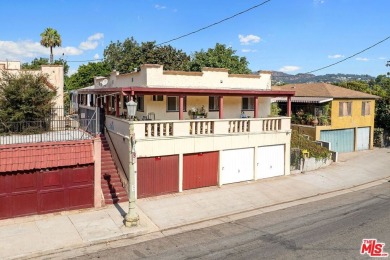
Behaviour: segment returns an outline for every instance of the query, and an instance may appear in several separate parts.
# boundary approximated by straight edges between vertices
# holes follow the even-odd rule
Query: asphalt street
[[[363,239],[374,238],[386,244],[383,250],[390,253],[390,183],[389,182],[367,189],[349,193],[331,198],[292,207],[201,229],[152,240],[124,247],[120,247],[82,256],[75,259],[221,259],[368,259],[368,255],[360,256],[360,249]]]

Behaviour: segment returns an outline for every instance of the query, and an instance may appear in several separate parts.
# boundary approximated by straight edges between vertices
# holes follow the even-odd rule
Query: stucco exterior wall
[[[163,97],[163,101],[153,101],[153,95],[144,95],[144,111],[137,111],[136,115],[140,120],[143,116],[147,116],[149,112],[150,113],[155,113],[155,119],[158,120],[164,119],[165,120],[175,120],[179,118],[179,112],[167,112],[167,97],[165,94]],[[209,96],[187,96],[186,107],[186,111],[184,114],[184,119],[191,119],[189,112],[190,109],[194,107],[200,109],[203,105],[208,114],[207,117],[209,119],[219,119],[219,111],[209,111]],[[222,99],[224,99],[224,118],[239,118],[242,110],[242,97],[226,96]],[[265,97],[258,97],[258,109],[259,117],[266,117],[270,116],[271,98]],[[120,115],[128,110],[122,106],[123,102],[123,97],[121,97],[120,108]],[[252,118],[254,117],[254,111],[245,111],[246,115]]]
[[[331,127],[332,129],[349,128],[369,126],[374,127],[375,107],[375,100],[366,100],[359,99],[355,100],[347,99],[332,100]],[[352,116],[347,116],[339,117],[339,102],[352,102]],[[370,101],[370,115],[364,116],[361,115],[362,101]]]
[[[53,100],[56,108],[63,108],[64,106],[63,100],[64,92],[64,70],[63,66],[59,65],[42,65],[40,70],[21,70],[24,72],[30,73],[36,75],[43,74],[47,76],[49,83],[55,87],[57,91],[55,99]],[[9,62],[0,61],[0,69],[4,69],[11,73],[16,74],[20,73],[21,69],[21,65],[19,61],[15,61]],[[58,113],[63,112],[63,110],[59,110]],[[58,116],[63,116],[63,114],[58,114]],[[0,76],[1,78],[1,73]]]
[[[261,89],[266,90],[271,90],[271,74],[267,73],[264,73],[245,75],[228,74],[228,70],[224,69],[204,68],[202,72],[190,72],[164,71],[162,65],[150,65],[146,64],[141,66],[141,70],[136,72],[119,75],[118,72],[113,72],[108,79],[107,77],[108,82],[104,87],[115,88],[137,86],[146,86],[160,88],[158,87],[178,88],[213,89],[250,89],[257,90]],[[101,83],[105,78],[101,77],[95,79],[95,87],[103,87]]]
[[[21,69],[21,65],[20,61],[0,61],[0,69],[11,70],[19,70]]]

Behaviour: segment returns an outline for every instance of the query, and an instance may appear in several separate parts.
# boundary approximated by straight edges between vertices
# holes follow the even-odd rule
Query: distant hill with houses
[[[337,73],[339,74],[327,74],[323,75],[305,74],[301,73],[294,75],[289,74],[282,72],[276,71],[272,71],[272,85],[276,85],[296,83],[310,83],[321,82],[330,83],[348,81],[353,81],[357,80],[367,82],[374,79],[376,78],[369,75],[347,74]]]

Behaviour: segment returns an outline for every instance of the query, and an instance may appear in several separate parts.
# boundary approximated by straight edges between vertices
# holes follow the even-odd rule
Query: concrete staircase
[[[102,175],[101,182],[102,190],[104,197],[105,204],[115,204],[121,202],[127,201],[127,194],[123,186],[121,181],[115,164],[112,158],[110,148],[108,143],[104,135],[100,135],[102,145],[101,156],[101,171]]]

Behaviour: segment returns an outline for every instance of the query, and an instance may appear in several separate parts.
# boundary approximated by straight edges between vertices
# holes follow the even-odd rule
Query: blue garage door
[[[363,127],[357,129],[357,150],[367,150],[369,149],[370,137],[370,127]]]
[[[341,130],[331,130],[321,131],[320,135],[320,139],[321,141],[330,142],[331,144],[331,149],[332,151],[341,152],[353,152],[354,150],[354,129],[345,129]]]

